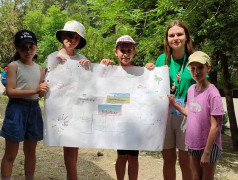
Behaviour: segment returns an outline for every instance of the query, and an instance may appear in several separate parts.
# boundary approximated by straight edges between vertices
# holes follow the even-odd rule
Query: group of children
[[[1,165],[1,176],[2,180],[9,180],[11,177],[13,165],[15,159],[19,148],[19,142],[23,141],[23,149],[25,156],[25,176],[27,180],[34,179],[36,159],[35,153],[37,142],[43,139],[43,124],[40,107],[38,101],[39,97],[44,97],[50,87],[43,79],[45,73],[47,73],[47,60],[45,64],[45,71],[32,60],[36,57],[37,41],[35,34],[28,30],[22,30],[16,33],[14,41],[16,50],[15,61],[8,65],[6,92],[9,98],[5,117],[1,131],[1,136],[5,138],[5,151]],[[200,51],[191,54],[187,65],[196,84],[189,88],[187,100],[187,108],[183,108],[175,102],[173,94],[169,96],[170,105],[177,109],[188,118],[186,139],[186,143],[189,147],[189,154],[192,160],[194,177],[199,177],[201,178],[214,176],[217,161],[220,157],[221,153],[221,129],[223,110],[220,96],[218,90],[207,79],[207,74],[211,68],[210,58],[204,53]],[[70,21],[65,24],[64,28],[56,32],[57,40],[63,44],[60,50],[49,55],[48,58],[55,57],[63,61],[69,59],[78,60],[82,66],[91,62],[84,56],[75,52],[75,49],[82,49],[86,44],[85,33],[85,29],[83,25],[76,21]],[[117,150],[118,156],[115,167],[118,180],[123,180],[125,175],[127,161],[128,163],[128,175],[130,180],[137,179],[139,166],[138,159],[139,150]],[[126,35],[117,39],[114,54],[118,57],[120,66],[132,66],[132,60],[136,53],[136,43],[130,36]],[[64,159],[67,172],[67,179],[72,180],[78,179],[77,172],[78,147],[64,147]],[[109,59],[103,59],[100,64],[111,65],[115,62]],[[153,68],[146,67],[152,71]]]

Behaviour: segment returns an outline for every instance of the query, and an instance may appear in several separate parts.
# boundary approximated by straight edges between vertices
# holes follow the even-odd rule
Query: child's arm
[[[40,93],[42,89],[42,87],[38,86],[37,88],[25,90],[20,89],[16,89],[16,83],[17,65],[13,62],[8,65],[8,74],[6,86],[6,92],[9,98],[27,98],[28,96]]]
[[[170,104],[171,105],[181,113],[185,116],[187,116],[188,112],[188,110],[177,103],[176,104],[174,95],[170,95],[168,96]]]
[[[215,116],[211,115],[211,126],[207,141],[206,146],[204,150],[204,152],[201,158],[200,164],[202,168],[203,167],[209,164],[210,162],[210,154],[211,150],[216,138],[218,130],[220,116]]]
[[[109,65],[113,65],[114,61],[109,59],[102,59],[100,63],[100,64]]]
[[[40,81],[40,85],[39,85],[41,90],[39,94],[39,96],[40,98],[45,96],[49,89],[49,85],[48,84],[44,82],[44,76],[43,69],[39,66],[41,74]]]

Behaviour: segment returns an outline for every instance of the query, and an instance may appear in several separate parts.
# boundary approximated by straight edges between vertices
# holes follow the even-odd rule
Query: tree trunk
[[[224,80],[224,89],[226,100],[228,114],[230,126],[232,141],[233,146],[233,150],[238,150],[238,131],[237,124],[234,107],[232,92],[232,87],[230,75],[228,68],[228,57],[220,51],[219,53],[220,55],[221,65],[222,73]]]
[[[219,60],[219,54],[220,53],[216,52],[212,55],[212,58],[216,61],[213,61],[212,66],[212,68],[209,74],[209,81],[216,86],[217,86],[217,73],[218,75],[217,71],[219,63],[218,64]]]

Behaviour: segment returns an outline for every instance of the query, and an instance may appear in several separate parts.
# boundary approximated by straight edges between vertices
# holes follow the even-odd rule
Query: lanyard
[[[181,76],[183,74],[185,66],[186,60],[186,56],[187,58],[186,52],[183,59],[182,67],[181,65],[177,73],[175,70],[175,65],[174,60],[175,59],[171,58],[171,64],[170,69],[171,67],[171,76],[173,81],[172,84],[174,84],[175,87],[174,88],[176,87],[177,90],[175,90],[179,92],[180,88]]]

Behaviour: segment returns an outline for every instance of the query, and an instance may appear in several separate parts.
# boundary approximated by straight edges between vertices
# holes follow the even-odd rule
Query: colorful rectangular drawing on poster
[[[128,93],[108,93],[107,98],[107,103],[116,104],[130,104],[130,94]]]
[[[121,105],[112,105],[102,104],[98,104],[98,113],[102,115],[121,115],[121,111],[122,107]]]

